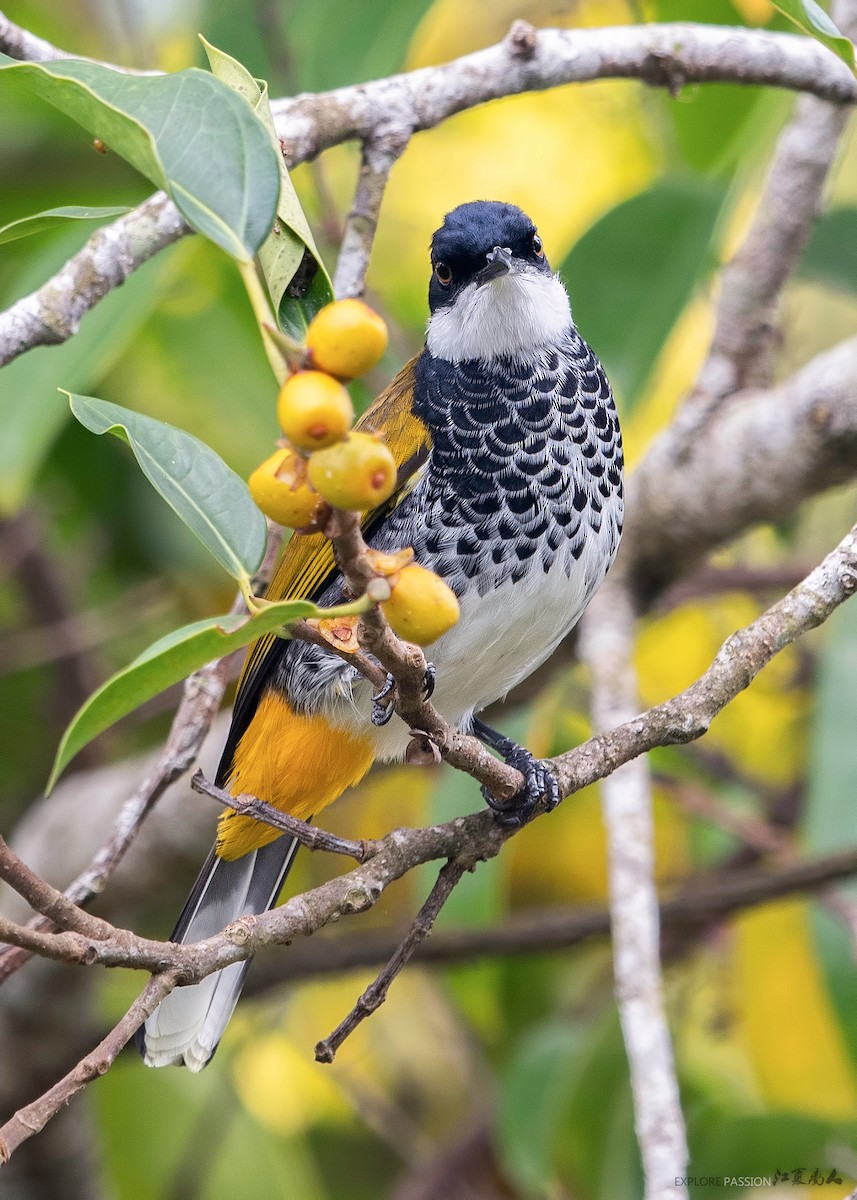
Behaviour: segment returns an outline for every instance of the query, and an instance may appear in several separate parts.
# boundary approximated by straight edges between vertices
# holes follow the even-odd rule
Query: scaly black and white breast
[[[451,363],[424,353],[417,366],[415,409],[431,430],[433,447],[418,483],[370,542],[383,551],[413,545],[417,562],[438,572],[457,594],[461,605],[460,621],[427,651],[438,672],[434,702],[450,723],[467,726],[469,715],[500,698],[545,661],[578,620],[616,555],[623,519],[623,458],[619,426],[611,388],[594,353],[571,324],[557,342],[530,354]],[[335,703],[335,721],[369,731],[369,687],[360,679]],[[373,732],[379,759],[401,756],[409,739],[404,724],[395,721]]]

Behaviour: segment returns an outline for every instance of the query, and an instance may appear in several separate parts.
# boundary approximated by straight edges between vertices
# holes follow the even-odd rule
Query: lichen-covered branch
[[[365,289],[365,279],[384,195],[391,169],[407,146],[409,135],[393,129],[389,133],[379,128],[372,137],[363,143],[358,181],[353,202],[347,217],[333,281],[335,298],[362,297]]]
[[[172,203],[163,193],[157,193],[133,210],[95,232],[80,251],[67,261],[60,271],[36,291],[21,299],[0,315],[0,367],[10,362],[20,354],[37,346],[62,343],[77,332],[82,318],[109,292],[123,283],[135,269],[190,231]]]
[[[628,480],[627,523],[618,567],[627,573],[638,605],[643,610],[665,588],[715,549],[754,525],[787,518],[808,498],[857,476],[857,339],[852,338],[818,355],[792,377],[766,391],[742,391],[724,400],[702,436],[691,441],[680,460],[652,449]]]
[[[659,902],[659,923],[662,931],[674,931],[686,938],[713,925],[735,912],[800,892],[821,893],[826,887],[857,875],[857,846],[833,854],[728,872],[717,871],[685,881],[679,893]],[[489,957],[540,954],[563,951],[593,938],[606,937],[611,933],[611,914],[608,907],[575,906],[511,913],[497,926],[440,930],[416,948],[413,958],[421,965],[434,966],[476,961]],[[266,955],[257,962],[245,988],[245,995],[254,995],[288,983],[381,966],[394,954],[404,935],[394,931],[363,930],[323,941],[294,943],[286,955]]]
[[[687,84],[717,81],[767,85],[807,92],[838,103],[853,103],[857,97],[857,83],[844,63],[817,42],[796,35],[721,26],[672,23],[592,29],[534,29],[517,21],[504,42],[444,64],[318,95],[309,94],[273,101],[274,118],[291,162],[303,161],[344,140],[367,141],[382,122],[408,135],[433,127],[460,111],[501,97],[563,85],[612,78],[636,79],[675,92]]]

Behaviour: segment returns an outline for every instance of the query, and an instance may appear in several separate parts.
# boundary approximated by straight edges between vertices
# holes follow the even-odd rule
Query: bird
[[[525,785],[513,800],[501,803],[482,789],[498,820],[515,825],[528,820],[540,798],[551,808],[559,801],[557,781],[547,766],[478,716],[539,667],[574,627],[616,556],[623,522],[623,452],[616,404],[604,368],[575,325],[566,288],[549,264],[537,226],[519,207],[502,201],[474,200],[449,211],[431,240],[426,344],[365,412],[357,427],[382,434],[398,463],[397,488],[391,499],[363,518],[366,543],[384,553],[411,546],[417,563],[436,572],[457,595],[461,618],[433,645],[425,689],[451,726],[473,734],[524,775]],[[250,793],[299,818],[310,820],[365,776],[373,762],[403,759],[411,734],[405,722],[393,720],[388,688],[372,696],[370,683],[343,659],[309,642],[268,635],[249,649],[216,782],[234,794]],[[295,856],[298,843],[269,826],[227,808],[219,819],[217,839],[180,916],[171,940],[193,943],[216,933],[233,920],[273,908]],[[238,1000],[249,962],[239,962],[168,995],[136,1034],[138,1047],[149,1066],[179,1064],[199,1072],[211,1059]],[[328,542],[321,534],[301,534],[289,539],[268,591],[269,598],[305,597],[327,607],[348,597]]]

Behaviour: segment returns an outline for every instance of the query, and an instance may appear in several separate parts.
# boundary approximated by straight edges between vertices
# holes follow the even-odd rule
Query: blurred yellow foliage
[[[371,1019],[360,1025],[340,1050],[332,1067],[313,1061],[313,1044],[334,1029],[372,978],[374,973],[349,974],[335,980],[303,984],[292,993],[279,1028],[263,1032],[258,1021],[239,1012],[227,1036],[241,1042],[234,1056],[234,1082],[245,1106],[267,1127],[283,1135],[293,1135],[317,1123],[347,1122],[353,1112],[372,1124],[399,1105],[398,1092],[403,1088],[425,1108],[419,1118],[419,1130],[444,1132],[467,1111],[474,1085],[471,1047],[464,1042],[457,1019],[431,974],[410,970],[397,979],[384,1005]],[[419,1021],[419,1036],[414,1036],[416,1013]]]
[[[807,701],[806,692],[793,686],[798,661],[796,649],[788,647],[773,660],[749,687],[716,718],[706,739],[707,746],[721,750],[733,758],[740,771],[767,783],[780,784],[789,783],[804,760]],[[647,707],[661,702],[683,690],[708,668],[722,643],[739,628],[753,621],[761,609],[750,597],[735,593],[721,596],[706,604],[688,604],[644,626],[638,640],[636,656],[642,702]]]
[[[585,90],[568,87],[503,99],[462,114],[417,137],[392,173],[374,251],[370,280],[396,315],[416,323],[424,313],[428,242],[445,213],[460,203],[478,198],[506,200],[520,205],[538,224],[553,264],[559,264],[577,237],[603,212],[642,189],[656,172],[656,157],[643,120],[637,91],[632,84],[610,82]],[[628,8],[622,3],[565,4],[527,3],[477,4],[462,0],[437,0],[414,36],[407,66],[414,67],[444,60],[494,42],[505,33],[513,17],[522,17],[534,24],[590,24],[628,21]]]
[[[703,945],[688,961],[671,974],[670,1003],[678,1064],[683,1074],[703,1091],[738,1109],[757,1110],[763,1106],[755,1075],[744,1044],[739,1036],[735,1016],[734,975],[730,940],[721,936],[715,944]]]
[[[807,903],[788,899],[749,912],[735,919],[734,998],[740,1035],[756,1074],[759,1091],[769,1106],[822,1117],[854,1119],[857,1114],[857,1082],[820,967],[811,934]]]
[[[627,23],[630,15],[628,5],[621,0],[436,0],[415,31],[407,64],[408,69],[437,64],[500,41],[506,34],[514,20],[522,19],[537,27],[587,27]]]
[[[341,1121],[350,1117],[350,1108],[330,1074],[297,1049],[291,1040],[278,1031],[265,1034],[258,1033],[245,1040],[235,1057],[233,1067],[236,1088],[245,1106],[261,1124],[283,1136],[293,1136],[317,1122]]]
[[[598,787],[590,787],[565,800],[555,812],[527,827],[510,842],[501,860],[508,874],[511,899],[516,906],[550,905],[565,902],[604,902],[607,896],[606,840]],[[680,876],[688,869],[688,845],[685,819],[673,804],[660,794],[654,800],[656,880],[662,884]]]

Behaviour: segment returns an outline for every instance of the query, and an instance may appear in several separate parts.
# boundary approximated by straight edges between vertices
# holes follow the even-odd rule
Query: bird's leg
[[[372,706],[371,719],[373,724],[380,727],[388,723],[394,713],[394,706],[391,697],[395,687],[395,681],[393,675],[388,672],[384,683],[378,692],[372,696]],[[423,684],[423,694],[425,699],[429,699],[434,692],[436,680],[436,669],[433,663],[427,661]]]
[[[549,809],[554,809],[561,799],[556,778],[548,765],[537,758],[529,751],[486,724],[478,718],[472,718],[472,733],[486,746],[496,751],[508,765],[518,770],[524,775],[525,785],[514,797],[504,802],[498,801],[483,785],[481,789],[482,795],[501,825],[515,827],[525,824],[531,817],[539,800],[543,798]]]

